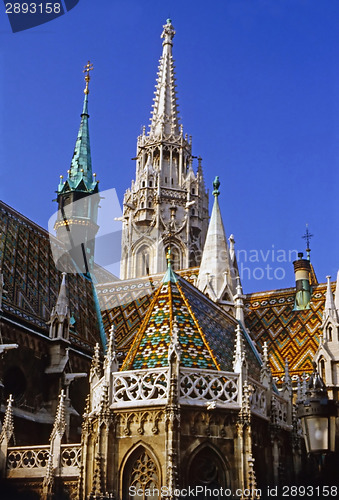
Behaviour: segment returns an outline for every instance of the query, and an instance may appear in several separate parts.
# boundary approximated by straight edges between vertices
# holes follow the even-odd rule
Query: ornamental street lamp
[[[301,420],[302,428],[306,446],[307,453],[322,454],[335,451],[335,439],[336,417],[338,414],[338,407],[336,401],[328,399],[327,390],[325,385],[316,368],[316,364],[313,362],[313,372],[310,378],[306,395],[306,399],[302,402],[298,403],[298,416]]]

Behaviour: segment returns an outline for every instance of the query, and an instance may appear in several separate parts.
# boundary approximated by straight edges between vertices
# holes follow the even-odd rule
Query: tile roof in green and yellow
[[[133,370],[168,366],[168,350],[175,321],[178,338],[181,348],[180,366],[195,368],[233,371],[233,359],[236,321],[193,286],[184,279],[176,275],[172,273],[166,273],[164,281],[156,292],[137,334],[122,366],[122,370]],[[259,369],[259,365],[251,348],[245,340],[245,347],[249,363],[256,373]]]

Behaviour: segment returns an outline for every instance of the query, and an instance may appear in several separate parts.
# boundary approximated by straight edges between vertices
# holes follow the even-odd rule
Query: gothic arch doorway
[[[131,453],[126,462],[123,471],[123,496],[124,500],[160,500],[160,493],[161,489],[160,480],[160,473],[156,461],[150,452],[143,446],[139,446]]]
[[[216,500],[223,498],[217,492],[223,489],[223,490],[229,487],[229,472],[223,460],[215,450],[209,446],[204,446],[195,452],[189,463],[188,474],[188,485],[193,488],[197,486],[203,487],[204,491],[197,494],[196,498],[202,500]]]

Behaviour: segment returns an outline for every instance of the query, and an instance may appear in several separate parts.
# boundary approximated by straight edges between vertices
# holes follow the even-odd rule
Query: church
[[[1,398],[0,469],[3,491],[8,491],[8,498],[133,499],[221,498],[229,495],[243,499],[269,498],[271,488],[300,484],[309,472],[296,402],[306,400],[308,380],[314,378],[314,362],[331,399],[338,400],[339,378],[339,273],[336,281],[318,282],[311,260],[308,240],[305,257],[301,252],[294,262],[295,285],[291,288],[244,294],[233,235],[227,237],[219,204],[224,180],[216,176],[213,186],[213,206],[209,216],[209,193],[204,181],[202,159],[192,155],[192,140],[179,121],[173,57],[174,26],[168,18],[161,35],[162,45],[149,130],[145,126],[137,140],[135,178],[123,196],[120,280],[94,262],[100,198],[99,183],[92,169],[89,129],[90,62],[85,66],[85,95],[77,138],[67,177],[60,176],[57,192],[56,237],[0,201],[0,366]]]

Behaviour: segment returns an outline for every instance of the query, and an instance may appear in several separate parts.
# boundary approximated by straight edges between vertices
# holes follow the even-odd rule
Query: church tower
[[[150,127],[147,133],[144,126],[142,134],[137,141],[136,166],[136,176],[130,188],[125,193],[123,206],[122,256],[120,278],[127,279],[163,272],[166,268],[166,247],[171,246],[172,263],[175,269],[192,267],[200,264],[202,250],[206,236],[208,221],[208,196],[205,189],[200,157],[196,173],[193,168],[192,141],[183,131],[183,127],[179,122],[173,57],[172,50],[175,31],[169,18],[161,34],[163,50],[160,60]]]
[[[96,175],[92,173],[92,167],[88,120],[88,101],[90,73],[94,66],[88,62],[84,69],[86,85],[84,92],[85,94],[80,126],[70,167],[66,182],[61,175],[57,193],[58,213],[57,220],[54,227],[56,231],[58,240],[63,243],[65,249],[71,256],[78,272],[86,272],[90,271],[94,262],[94,254],[95,236],[98,230],[97,215],[100,198],[98,191],[98,183]]]

